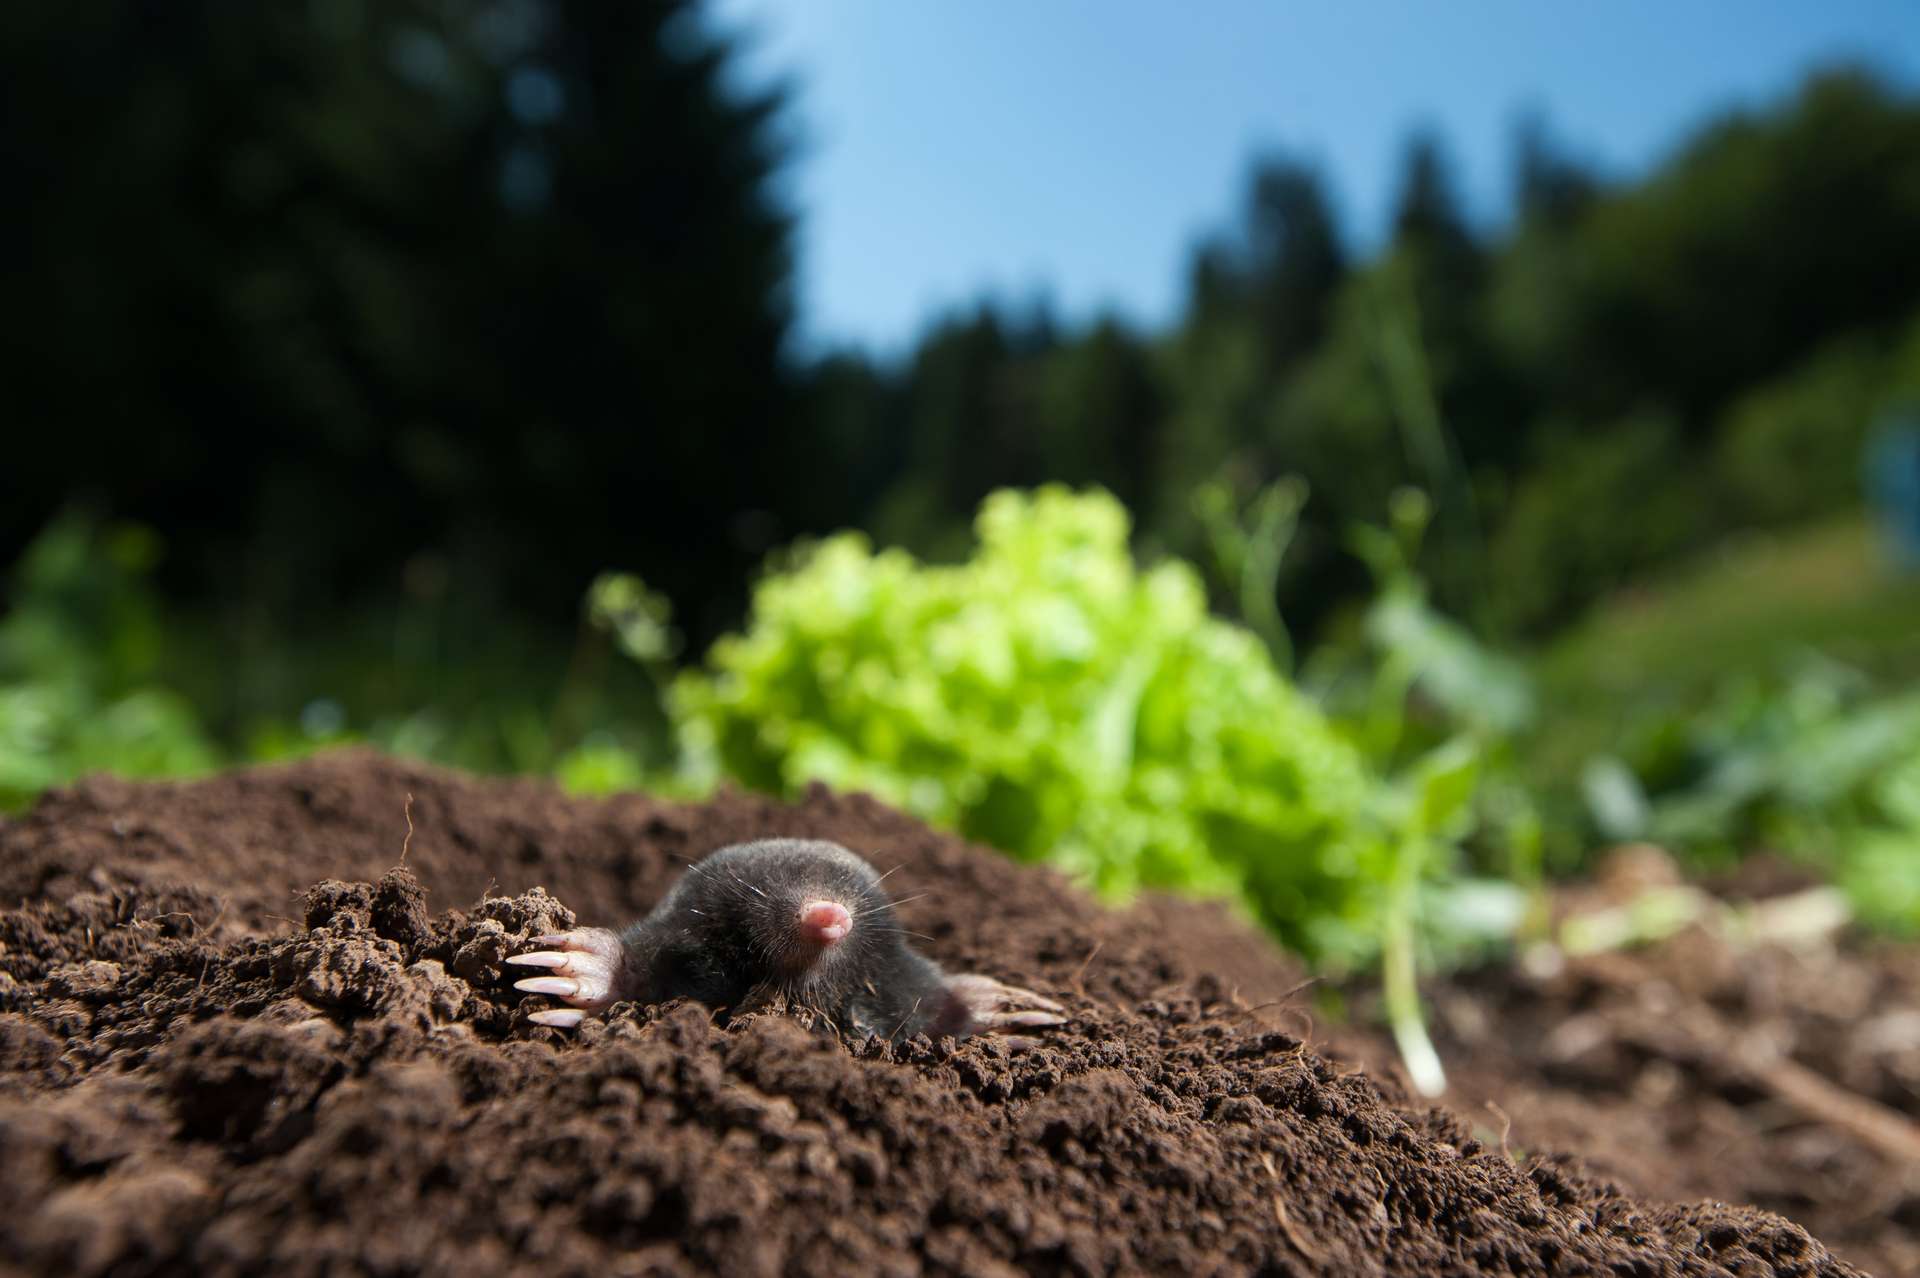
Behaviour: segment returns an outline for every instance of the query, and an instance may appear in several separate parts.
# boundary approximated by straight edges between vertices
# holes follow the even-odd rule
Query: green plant
[[[1436,1095],[1445,1090],[1445,1075],[1425,1028],[1418,991],[1418,929],[1423,878],[1446,862],[1443,855],[1473,828],[1472,802],[1482,761],[1474,742],[1462,736],[1427,754],[1383,792],[1378,805],[1394,835],[1394,852],[1382,938],[1383,992],[1388,1021],[1413,1084],[1425,1094]]]
[[[1217,478],[1199,486],[1190,503],[1205,532],[1217,572],[1228,584],[1241,620],[1264,640],[1279,670],[1291,674],[1295,656],[1292,639],[1277,603],[1282,561],[1297,532],[1300,513],[1308,498],[1308,484],[1295,475],[1262,486],[1242,512],[1236,510],[1235,495],[1229,483]]]
[[[1376,773],[1389,779],[1375,791],[1374,813],[1395,847],[1382,938],[1382,975],[1387,1018],[1414,1084],[1429,1095],[1445,1089],[1444,1074],[1425,1030],[1418,995],[1419,960],[1446,962],[1509,941],[1539,907],[1541,827],[1538,807],[1514,768],[1516,742],[1533,721],[1533,689],[1523,669],[1434,608],[1417,564],[1434,509],[1422,491],[1403,487],[1388,500],[1388,526],[1359,525],[1350,530],[1349,543],[1373,574],[1376,588],[1353,643],[1329,645],[1316,654],[1310,672],[1326,704],[1361,744]],[[1484,877],[1466,876],[1475,842],[1492,873]]]

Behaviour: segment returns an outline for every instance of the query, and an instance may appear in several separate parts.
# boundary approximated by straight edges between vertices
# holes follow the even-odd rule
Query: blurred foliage
[[[1863,421],[1916,384],[1920,102],[1864,71],[1825,71],[1785,100],[1711,122],[1642,180],[1606,181],[1562,150],[1537,116],[1515,134],[1513,221],[1491,234],[1464,216],[1443,138],[1411,137],[1382,249],[1360,257],[1316,168],[1284,153],[1254,159],[1235,213],[1193,247],[1183,314],[1163,333],[1109,317],[1067,327],[1042,304],[956,306],[895,356],[790,350],[791,224],[780,176],[796,142],[782,88],[747,90],[731,34],[696,1],[322,0],[290,8],[24,0],[0,11],[1,154],[35,194],[0,211],[18,254],[0,345],[0,411],[16,426],[0,476],[0,557],[10,562],[70,497],[156,531],[169,548],[157,581],[204,667],[181,682],[221,735],[279,731],[322,695],[358,730],[432,741],[491,766],[520,766],[573,749],[595,726],[581,698],[550,726],[538,717],[574,672],[572,604],[610,566],[639,572],[697,646],[738,622],[753,568],[774,545],[848,526],[937,562],[966,554],[973,511],[992,490],[1054,482],[1105,487],[1133,513],[1142,548],[1208,566],[1215,599],[1256,628],[1283,666],[1365,610],[1375,584],[1347,535],[1412,485],[1434,506],[1417,567],[1437,608],[1497,645],[1552,633],[1626,581],[1749,525],[1819,517],[1855,504]],[[1298,480],[1314,498],[1287,517],[1285,556],[1221,543],[1220,511],[1246,511]],[[433,668],[489,679],[483,699],[529,703],[484,725],[404,719],[447,697]],[[404,678],[366,677],[388,648]]]
[[[1543,464],[1513,485],[1506,520],[1489,551],[1495,576],[1500,580],[1499,617],[1510,625],[1521,625],[1529,618],[1566,613],[1661,563],[1670,562],[1701,539],[1713,516],[1697,470],[1689,464],[1673,416],[1652,412],[1609,423],[1600,429],[1544,433],[1535,444]]]
[[[1530,774],[1549,789],[1567,783],[1591,756],[1612,752],[1635,757],[1640,742],[1660,737],[1647,723],[1680,725],[1711,706],[1725,680],[1751,670],[1770,678],[1814,652],[1861,672],[1875,686],[1894,690],[1920,681],[1920,596],[1911,578],[1888,563],[1867,521],[1855,515],[1791,531],[1753,534],[1682,565],[1638,580],[1544,649],[1532,663],[1539,679],[1541,704],[1551,707],[1535,735]]]
[[[1588,848],[1615,841],[1650,838],[1663,843],[1694,869],[1725,869],[1741,856],[1762,849],[1785,855],[1843,886],[1861,919],[1908,931],[1920,926],[1920,838],[1899,789],[1920,755],[1911,690],[1920,678],[1920,591],[1885,560],[1865,520],[1851,518],[1790,533],[1762,535],[1624,593],[1536,660],[1541,697],[1555,709],[1531,736],[1523,771],[1528,787],[1550,808],[1551,856],[1561,871],[1577,867]]]
[[[682,675],[673,702],[692,770],[788,793],[813,780],[873,792],[922,816],[1028,859],[1045,859],[1112,893],[1151,885],[1245,896],[1289,942],[1331,960],[1358,961],[1375,945],[1392,850],[1368,822],[1369,778],[1364,760],[1277,671],[1256,636],[1210,617],[1198,575],[1178,561],[1136,571],[1124,508],[1110,496],[1051,489],[990,496],[978,516],[978,552],[958,566],[925,566],[899,549],[875,553],[861,534],[842,534],[805,550],[757,586],[749,628],[714,644],[705,669]]]
[[[1809,866],[1845,888],[1857,914],[1870,924],[1920,934],[1920,693],[1874,694],[1859,673],[1825,660],[1807,659],[1791,670],[1769,677],[1750,673],[1727,679],[1704,712],[1656,727],[1641,739],[1660,748],[1642,752],[1637,773],[1623,772],[1613,784],[1629,789],[1612,800],[1625,818],[1620,836],[1649,838],[1680,851],[1696,864],[1730,864],[1754,849],[1773,849]]]
[[[44,788],[95,770],[139,777],[189,776],[228,762],[287,760],[329,746],[365,742],[399,753],[490,771],[554,772],[578,788],[599,790],[670,778],[670,732],[660,700],[678,638],[666,627],[665,602],[632,580],[608,575],[587,602],[571,660],[522,634],[469,631],[451,614],[418,608],[372,625],[329,633],[296,649],[265,652],[235,671],[214,660],[200,624],[164,609],[153,579],[162,546],[150,528],[104,520],[78,506],[57,517],[28,548],[6,581],[12,603],[0,623],[0,810],[19,807]],[[221,714],[240,701],[273,702],[283,698],[235,688],[246,681],[305,690],[291,715],[231,717]]]
[[[1863,488],[1862,473],[1870,430],[1887,411],[1920,402],[1920,323],[1917,319],[1890,343],[1867,333],[1842,337],[1823,347],[1808,360],[1743,395],[1727,413],[1714,468],[1725,477],[1734,518],[1744,525],[1780,525],[1854,505]]]
[[[220,757],[186,700],[154,683],[167,636],[149,578],[159,548],[151,532],[132,526],[103,526],[77,510],[55,521],[32,544],[12,572],[10,610],[0,622],[0,810],[17,807],[48,786],[96,768],[134,777],[187,775],[211,769]]]

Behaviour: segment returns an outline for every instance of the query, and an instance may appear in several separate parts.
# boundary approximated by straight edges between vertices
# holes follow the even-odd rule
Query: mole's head
[[[722,848],[689,869],[673,903],[702,919],[701,931],[725,929],[735,933],[768,975],[790,982],[822,979],[832,972],[855,970],[861,959],[897,946],[899,932],[878,875],[864,860],[838,844],[819,840],[771,839]]]

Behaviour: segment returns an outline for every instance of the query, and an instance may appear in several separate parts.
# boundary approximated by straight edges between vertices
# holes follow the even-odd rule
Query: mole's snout
[[[837,902],[825,900],[815,900],[802,905],[798,917],[798,930],[803,939],[824,948],[837,944],[848,935],[852,926],[851,916],[846,908]]]

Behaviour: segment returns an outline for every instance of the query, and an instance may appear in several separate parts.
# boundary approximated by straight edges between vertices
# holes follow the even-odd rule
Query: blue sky
[[[1762,105],[1787,94],[1811,65],[1865,59],[1910,87],[1920,83],[1920,0],[1542,3],[1496,0],[1293,3],[1223,0],[1181,5],[1130,0],[719,0],[710,11],[723,28],[752,32],[744,76],[792,78],[802,151],[788,179],[799,216],[801,337],[808,346],[852,340],[884,353],[901,351],[935,315],[989,293],[1016,302],[1044,293],[1070,322],[1109,307],[1145,326],[1161,326],[1176,316],[1188,250],[1198,234],[1225,223],[1236,209],[1251,154],[1279,147],[1321,165],[1352,241],[1365,250],[1388,221],[1405,136],[1422,125],[1441,132],[1472,215],[1494,225],[1505,215],[1515,123],[1528,108],[1542,112],[1559,143],[1613,176],[1644,172],[1698,123],[1730,107]]]

